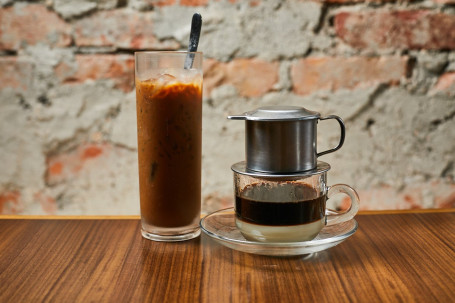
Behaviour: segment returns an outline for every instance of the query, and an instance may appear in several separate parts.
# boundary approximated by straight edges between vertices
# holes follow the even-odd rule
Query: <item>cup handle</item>
[[[330,153],[331,153],[341,148],[344,142],[345,138],[345,126],[343,120],[338,116],[334,115],[330,115],[330,116],[319,118],[321,120],[336,119],[338,122],[340,126],[341,131],[340,135],[340,139],[339,143],[335,148],[331,149],[318,153],[317,152],[317,157]]]
[[[357,213],[359,209],[359,204],[360,200],[358,194],[353,188],[348,185],[342,184],[337,184],[332,186],[328,188],[327,199],[329,199],[334,195],[339,193],[343,193],[349,196],[351,201],[351,204],[348,210],[342,213],[328,209],[326,211],[326,226],[338,224],[352,219]]]

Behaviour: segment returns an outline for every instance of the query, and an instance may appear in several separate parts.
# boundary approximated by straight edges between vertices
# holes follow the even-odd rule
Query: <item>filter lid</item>
[[[320,117],[320,113],[314,111],[308,110],[302,107],[292,106],[267,106],[265,107],[261,107],[252,111],[246,112],[240,115],[234,115],[228,116],[228,119],[235,120],[263,121],[287,121],[304,120],[317,119]]]

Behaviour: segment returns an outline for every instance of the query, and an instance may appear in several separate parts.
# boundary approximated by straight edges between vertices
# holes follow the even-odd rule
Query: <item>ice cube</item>
[[[198,82],[200,80],[201,76],[201,71],[200,71],[196,69],[188,69],[186,70],[182,70],[181,78],[183,82],[188,83]]]
[[[159,76],[156,81],[156,82],[159,86],[163,86],[171,83],[177,80],[177,78],[176,77],[172,75],[167,73],[164,73],[160,75]]]

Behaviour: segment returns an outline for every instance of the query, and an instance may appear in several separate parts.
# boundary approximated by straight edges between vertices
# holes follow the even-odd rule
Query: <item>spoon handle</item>
[[[198,45],[201,31],[202,22],[202,18],[200,14],[199,13],[195,13],[192,18],[190,37],[188,49],[188,52],[196,52],[197,50]],[[194,58],[194,54],[190,53],[188,53],[186,59],[185,58],[184,68],[187,69],[191,69],[193,64]]]

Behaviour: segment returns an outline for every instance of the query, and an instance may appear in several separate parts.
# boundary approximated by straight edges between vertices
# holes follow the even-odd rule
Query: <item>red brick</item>
[[[243,0],[224,0],[224,1],[232,4],[241,3],[248,3],[249,1],[249,6],[251,7],[255,7],[260,5],[263,1],[259,0],[251,0],[247,1]],[[213,0],[216,2],[220,2],[222,0]],[[308,1],[306,0],[299,0],[302,1]]]
[[[23,211],[24,207],[21,198],[21,194],[19,191],[13,190],[14,191],[10,191],[0,192],[0,214],[17,214]]]
[[[402,3],[417,1],[415,0],[315,0],[318,2],[328,3],[339,4],[361,3],[385,3],[404,2]],[[307,0],[299,0],[302,1],[309,1]]]
[[[112,150],[112,145],[105,143],[83,143],[75,149],[70,151],[55,155],[48,156],[47,161],[46,183],[49,185],[54,185],[73,178],[79,174],[81,170],[90,165],[99,158],[108,155]]]
[[[440,4],[455,4],[455,0],[433,0],[433,2]]]
[[[154,36],[152,16],[152,12],[131,12],[120,9],[115,10],[101,11],[90,16],[79,20],[74,24],[75,38],[76,46],[101,46],[114,47],[128,49],[154,49],[159,50],[163,49],[172,50],[176,50],[181,46],[176,42],[161,42]]]
[[[50,175],[56,175],[54,176],[61,175],[63,171],[63,166],[62,162],[55,162],[50,165],[48,169]]]
[[[142,0],[140,3],[142,10],[151,10],[155,7],[159,7],[175,5],[176,4],[176,0]]]
[[[149,0],[153,6],[167,6],[176,4],[176,0],[151,0],[151,1]]]
[[[204,77],[203,82],[204,80],[203,87],[203,96],[209,96],[212,90],[216,87],[221,85],[225,79],[224,70],[225,65],[217,60],[207,58],[203,62],[203,73]]]
[[[204,6],[208,4],[209,0],[180,0],[180,5],[185,6]]]
[[[310,94],[318,90],[327,90],[334,91],[340,89],[353,89],[359,87],[369,86],[378,83],[385,83],[394,84],[399,82],[401,78],[406,77],[408,66],[408,57],[351,57],[347,58],[341,57],[309,57],[301,60],[294,63],[291,68],[291,74],[294,92],[301,95],[305,95]]]
[[[435,198],[436,206],[439,208],[455,208],[455,189],[453,192],[446,196],[441,197],[439,196]]]
[[[94,80],[113,80],[115,87],[127,92],[131,91],[134,87],[134,57],[130,55],[103,55],[76,55],[75,58],[76,63],[75,66],[70,66],[65,63],[61,63],[55,68],[56,76],[64,83],[81,83],[89,79]]]
[[[358,0],[316,0],[316,2],[329,3],[341,4],[358,3],[368,2],[372,2],[374,1]],[[396,0],[386,0],[384,1],[375,1],[378,2],[392,2]],[[308,0],[300,0],[300,2],[303,2]]]
[[[103,153],[103,149],[101,147],[97,146],[88,146],[83,150],[82,157],[80,157],[84,160],[91,158],[95,158],[99,156]]]
[[[383,9],[374,11],[362,12],[341,12],[336,15],[334,21],[336,33],[344,42],[355,48],[362,49],[373,49],[371,50],[383,49],[455,49],[455,16],[426,10],[392,11]]]
[[[446,94],[450,96],[455,96],[455,72],[448,72],[441,75],[435,85],[430,91],[430,94],[438,93],[442,93]]]
[[[269,62],[257,59],[235,59],[228,63],[219,62],[209,59],[204,62],[204,93],[209,95],[212,89],[218,86],[229,84],[235,86],[241,96],[253,97],[261,96],[272,90],[274,85],[278,82],[278,76],[279,62]]]
[[[6,57],[0,57],[0,89],[9,88],[20,90],[25,90],[30,89],[32,85],[34,65],[30,62],[26,61],[19,61],[16,57],[8,56]]]
[[[71,42],[71,29],[70,25],[66,23],[55,13],[47,9],[44,5],[36,4],[29,4],[22,6],[17,5],[0,9],[0,50],[17,50],[21,48],[25,45],[34,45],[39,42],[54,46],[68,46]]]
[[[48,215],[55,215],[57,210],[57,204],[55,198],[52,197],[41,192],[38,192],[33,195],[34,199],[34,201],[39,202],[44,212]]]

